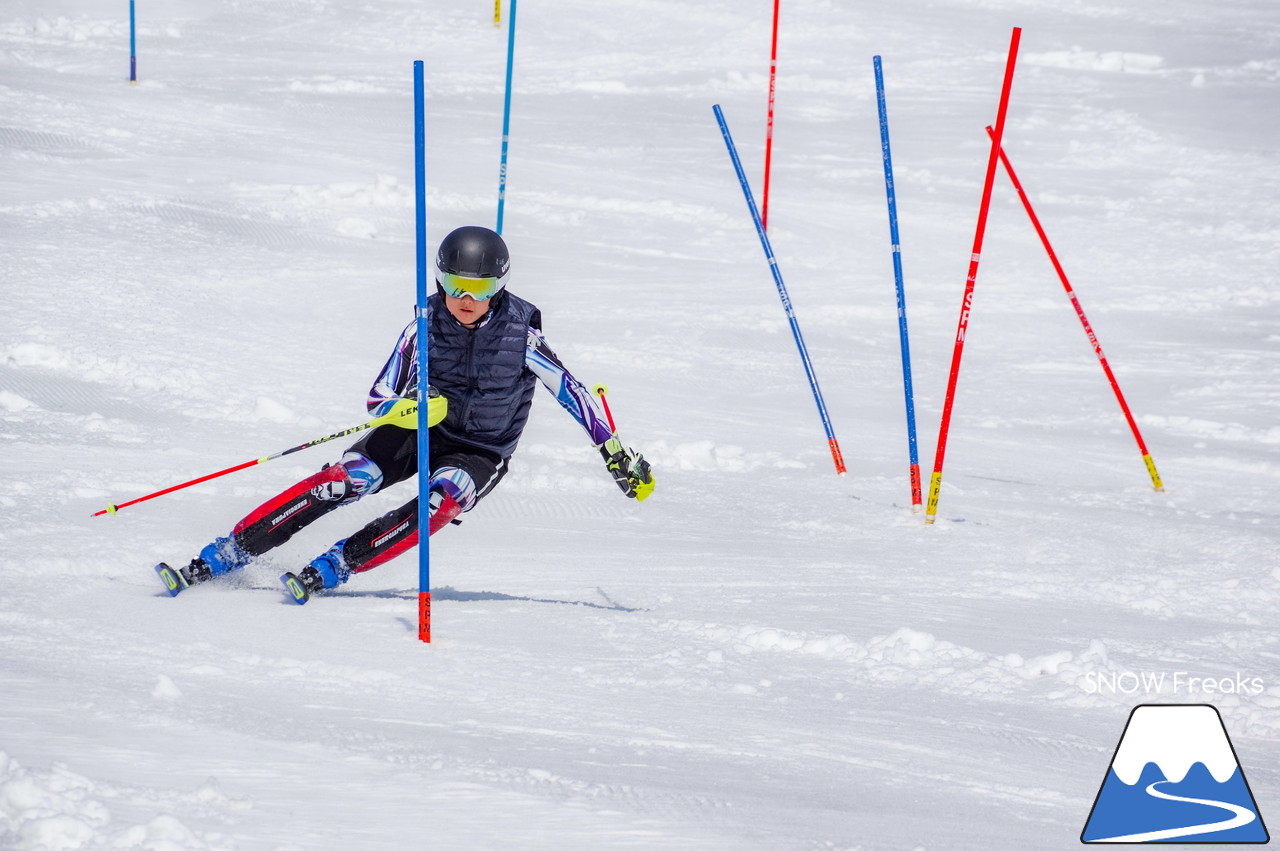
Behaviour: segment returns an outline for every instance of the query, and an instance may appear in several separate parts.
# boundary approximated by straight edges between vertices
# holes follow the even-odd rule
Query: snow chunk
[[[0,390],[0,409],[9,412],[17,412],[37,408],[38,406],[34,403],[12,392]]]
[[[38,343],[23,343],[13,346],[6,354],[3,360],[21,367],[36,367],[57,370],[66,369],[73,365],[74,359],[70,354],[59,350],[51,346]]]
[[[630,88],[625,82],[617,80],[596,80],[592,81],[582,81],[572,85],[571,87],[578,90],[597,93],[614,94],[619,94],[629,92]]]
[[[370,222],[364,219],[352,217],[346,217],[339,221],[337,227],[338,233],[346,237],[365,239],[375,239],[377,235],[377,227]]]
[[[60,41],[85,42],[104,37],[118,37],[118,22],[102,20],[92,20],[82,16],[71,18],[64,16],[59,16],[53,19],[37,18],[33,25],[14,24],[9,26],[9,32],[16,35],[36,36],[35,40],[48,43]]]
[[[257,420],[265,420],[273,422],[290,423],[297,421],[297,416],[288,408],[272,399],[265,397],[258,397],[252,419]]]
[[[1024,61],[1033,65],[1081,70],[1110,72],[1151,73],[1160,69],[1164,63],[1163,58],[1155,55],[1116,51],[1103,52],[1087,51],[1074,46],[1070,51],[1056,51],[1026,54]]]
[[[183,698],[183,693],[173,682],[168,676],[161,674],[157,677],[157,682],[152,692],[152,696],[158,699],[167,700],[177,700]]]
[[[1063,666],[1073,660],[1074,656],[1070,651],[1060,651],[1041,656],[1025,661],[1020,667],[1024,674],[1030,677],[1045,675],[1057,676]]]
[[[89,798],[93,790],[93,783],[56,765],[50,772],[37,773],[26,770],[15,760],[0,751],[0,814],[6,818],[0,824],[0,847],[59,849],[81,847],[110,822],[110,817],[103,803]]]
[[[795,462],[782,459],[777,453],[749,454],[742,447],[734,445],[718,445],[709,439],[682,443],[670,448],[664,441],[658,441],[646,447],[645,456],[655,460],[662,468],[702,472],[727,472],[736,473],[747,472],[764,467],[800,466]]]
[[[204,848],[209,847],[197,838],[182,822],[172,816],[161,814],[145,825],[134,826],[123,832],[113,843],[115,847],[155,849],[161,851]]]
[[[1212,439],[1221,441],[1272,444],[1280,443],[1280,426],[1271,426],[1263,428],[1254,428],[1238,423],[1226,423],[1185,416],[1169,416],[1147,415],[1141,418],[1142,424],[1165,429],[1174,434]]]
[[[299,210],[350,208],[379,209],[384,208],[397,209],[412,208],[414,204],[413,188],[402,186],[394,175],[377,174],[371,182],[348,181],[323,185],[265,184],[234,183],[233,188],[242,196],[270,204],[282,203]]]
[[[56,763],[47,771],[28,770],[0,750],[0,847],[52,851],[90,847],[143,848],[159,851],[194,851],[211,847],[179,820],[169,815],[159,815],[146,824],[111,829],[112,817],[104,801],[119,798],[119,791],[111,788],[100,788],[99,784]]]
[[[297,80],[291,81],[286,88],[291,92],[308,93],[345,94],[377,94],[386,93],[386,89],[382,87],[363,82],[338,78],[331,75],[318,75],[309,81]]]

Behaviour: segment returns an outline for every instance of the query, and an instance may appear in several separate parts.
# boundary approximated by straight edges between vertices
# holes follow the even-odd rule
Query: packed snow
[[[1276,534],[1280,423],[1280,7],[1273,0],[1069,2],[910,0],[876,5],[794,0],[782,2],[768,231],[850,472],[838,478],[795,343],[711,107],[721,105],[761,202],[773,3],[741,0],[528,3],[518,9],[504,234],[514,254],[512,290],[542,307],[547,339],[581,381],[606,384],[622,438],[654,462],[658,489],[644,504],[622,498],[579,428],[542,391],[508,478],[431,548],[434,641],[417,641],[417,558],[406,555],[298,608],[276,579],[415,493],[404,484],[329,516],[233,579],[168,597],[151,566],[184,562],[256,505],[340,455],[340,440],[97,518],[93,511],[365,422],[364,395],[413,310],[415,282],[412,61],[425,61],[428,235],[496,219],[509,8],[470,0],[139,2],[137,86],[130,86],[128,5],[77,0],[8,0],[0,15],[0,619],[0,847],[19,849],[1011,849],[1075,847],[1132,708],[1143,703],[1211,703],[1219,710],[1263,818],[1280,819],[1280,535]],[[1121,385],[1166,488],[1158,493],[1080,322],[1005,174],[996,179],[933,526],[912,510],[900,351],[872,57],[884,58],[922,468],[928,485],[1010,33],[1023,28],[1004,143]]]

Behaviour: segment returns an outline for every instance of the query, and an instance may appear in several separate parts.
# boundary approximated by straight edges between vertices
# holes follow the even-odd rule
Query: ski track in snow
[[[1142,702],[1212,702],[1221,712],[1265,819],[1280,800],[1277,496],[1280,182],[1275,145],[1280,15],[1271,0],[1034,4],[1021,0],[911,0],[875,11],[819,0],[783,4],[769,232],[851,473],[837,480],[787,324],[710,108],[721,103],[758,196],[768,82],[768,5],[641,0],[611,9],[580,1],[520,8],[506,217],[517,291],[541,306],[549,342],[584,383],[606,382],[623,438],[654,462],[659,488],[643,506],[621,499],[577,427],[541,395],[507,480],[464,523],[433,540],[434,644],[416,642],[416,560],[400,558],[299,609],[282,596],[277,577],[413,494],[402,486],[324,519],[235,578],[169,600],[149,567],[184,560],[262,501],[340,454],[343,440],[96,519],[92,511],[363,422],[363,395],[413,306],[412,60],[426,60],[429,234],[493,218],[507,38],[483,4],[311,0],[139,7],[139,86],[127,85],[128,14],[81,0],[14,0],[0,18],[0,461],[0,847],[20,849],[635,848],[894,849],[1074,847],[1131,707]],[[884,56],[923,470],[930,468],[1009,27],[1025,28],[1004,142],[1128,399],[1167,487],[1157,494],[1077,318],[1003,174],[997,176],[935,527],[910,512],[899,352],[871,56]],[[1161,674],[1158,690],[1099,690]]]

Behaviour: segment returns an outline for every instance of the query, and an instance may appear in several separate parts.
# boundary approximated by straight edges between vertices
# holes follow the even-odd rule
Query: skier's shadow
[[[504,601],[577,606],[611,611],[630,612],[647,611],[637,607],[626,607],[615,602],[599,587],[597,591],[605,602],[601,603],[579,600],[570,600],[550,598],[542,598],[489,591],[460,591],[450,586],[442,586],[432,590],[432,602],[483,602]],[[377,591],[373,592],[348,592],[343,596],[363,597],[416,599],[416,594],[388,591]]]

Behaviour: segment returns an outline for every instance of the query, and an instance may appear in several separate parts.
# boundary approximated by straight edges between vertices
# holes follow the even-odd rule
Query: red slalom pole
[[[1125,418],[1140,450],[1155,490],[1163,491],[1162,481],[1116,378],[1062,266],[1032,205],[1004,150],[999,147],[999,157],[1062,284],[1078,316],[1093,350],[1110,383]],[[988,125],[987,131],[994,139],[994,129]]]
[[[936,518],[946,446],[964,344],[973,301],[975,286],[998,159],[1004,128],[1021,31],[1020,27],[1013,28],[986,173],[968,274],[962,302],[939,430],[936,455],[926,507],[925,524],[933,524]]]
[[[771,166],[771,156],[774,120],[774,109],[776,85],[776,76],[779,10],[780,0],[774,0],[774,11],[773,20],[767,126],[764,168],[764,175],[761,210],[761,218],[762,228],[767,228],[767,219]]]

